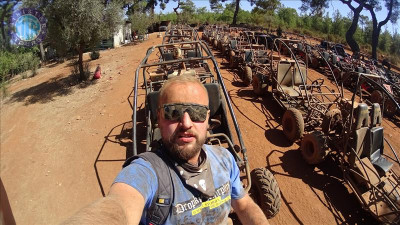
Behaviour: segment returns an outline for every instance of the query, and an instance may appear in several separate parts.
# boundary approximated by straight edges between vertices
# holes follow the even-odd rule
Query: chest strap
[[[123,167],[128,166],[132,161],[136,159],[141,158],[149,162],[152,166],[156,173],[158,180],[158,187],[152,201],[151,205],[147,211],[147,221],[149,221],[149,225],[160,225],[164,223],[168,217],[171,211],[172,202],[173,198],[173,183],[171,173],[171,166],[168,165],[169,161],[161,150],[157,150],[155,151],[142,153],[136,156],[131,157],[124,162]]]

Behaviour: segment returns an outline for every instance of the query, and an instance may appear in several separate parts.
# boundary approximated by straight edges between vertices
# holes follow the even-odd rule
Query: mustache
[[[198,138],[198,134],[197,134],[192,130],[191,129],[187,130],[181,128],[177,128],[179,129],[176,129],[172,135],[171,134],[170,141],[171,141],[176,139],[180,137],[181,136],[187,135],[195,137],[197,140]]]

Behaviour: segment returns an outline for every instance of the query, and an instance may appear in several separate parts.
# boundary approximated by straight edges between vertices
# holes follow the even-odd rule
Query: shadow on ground
[[[49,80],[31,87],[21,90],[17,92],[13,93],[8,102],[25,102],[25,105],[28,105],[38,103],[43,103],[41,104],[47,103],[53,101],[55,97],[62,96],[67,96],[73,92],[73,87],[84,88],[96,83],[97,80],[92,80],[83,82],[79,82],[76,75],[70,75],[64,78],[62,74],[59,75]]]
[[[266,168],[270,170],[275,176],[285,176],[300,179],[306,184],[325,207],[329,209],[334,217],[337,224],[368,224],[375,225],[379,224],[369,213],[363,210],[356,196],[349,191],[349,188],[343,179],[342,172],[337,157],[332,154],[328,155],[325,161],[316,166],[308,165],[302,158],[300,151],[298,149],[294,149],[283,152],[276,150],[272,151],[266,158],[267,164]],[[282,197],[282,203],[286,205],[294,217],[300,224],[304,224],[291,207],[290,200],[285,198],[285,193],[281,193]],[[269,159],[272,154],[280,154],[281,163],[273,165],[271,164]],[[281,167],[285,173],[278,172],[273,169],[277,166]],[[322,191],[323,196],[318,195],[318,191]]]
[[[134,154],[132,138],[132,121],[127,121],[116,126],[111,129],[108,134],[104,137],[104,141],[100,149],[96,159],[94,163],[94,167],[96,175],[102,195],[105,196],[104,188],[100,176],[98,168],[98,163],[122,162],[121,164],[129,158],[133,156]],[[145,145],[146,135],[146,126],[144,122],[138,122],[136,126],[137,132],[137,150],[139,154],[145,151],[146,143]],[[109,152],[115,149],[109,146],[116,144],[125,147],[125,157],[121,159],[110,158],[109,156],[116,155],[120,155],[116,153],[115,154]],[[137,119],[139,121],[145,121],[145,109],[138,110]],[[102,155],[106,155],[109,157],[102,157]]]

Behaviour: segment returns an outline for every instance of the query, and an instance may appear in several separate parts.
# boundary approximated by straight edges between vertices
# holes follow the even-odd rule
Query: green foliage
[[[48,31],[47,38],[53,48],[54,47],[57,51],[57,55],[65,55],[68,51],[75,50],[81,57],[85,48],[94,48],[101,40],[110,38],[122,24],[123,13],[122,8],[118,1],[112,1],[105,5],[103,1],[99,0],[77,0],[73,1],[57,0],[48,0],[45,9],[45,15],[48,20]],[[85,75],[83,69],[83,61],[80,60],[80,68],[81,80],[85,80]]]
[[[12,52],[4,50],[0,50],[0,94],[3,98],[7,93],[7,86],[9,79],[10,79],[17,74],[30,70],[32,70],[32,74],[35,75],[40,63],[39,59],[34,52],[24,48],[14,49]]]
[[[122,11],[116,3],[112,3],[105,7],[101,0],[80,0],[74,1],[54,0],[47,6],[45,11],[48,22],[48,34],[47,36],[53,47],[56,47],[58,53],[66,53],[71,48],[80,48],[82,44],[90,48],[96,46],[102,39],[106,39],[112,36],[115,31],[117,31],[118,26],[122,24]]]
[[[297,11],[295,9],[291,8],[279,8],[277,14],[277,18],[280,22],[281,20],[282,25],[287,28],[292,28],[296,25],[296,21],[298,17]]]
[[[32,52],[18,52],[0,51],[0,80],[4,81],[9,79],[15,75],[28,70],[32,70],[34,71],[38,68],[40,61],[38,57]]]
[[[186,0],[185,2],[182,2],[182,4],[180,7],[181,11],[178,16],[178,22],[181,23],[186,23],[190,24],[198,22],[195,19],[194,15],[196,11],[196,8],[194,3],[190,0]]]
[[[400,56],[400,34],[396,33],[395,33],[392,38],[392,40],[390,48],[390,52],[393,56],[394,55]]]
[[[95,50],[91,52],[90,55],[91,60],[94,60],[99,59],[100,55],[100,52],[97,50]]]
[[[146,7],[147,3],[145,0],[141,0],[143,1],[138,2],[133,9],[133,13],[130,16],[131,26],[132,30],[137,32],[138,35],[143,35],[147,33],[148,29],[148,28],[154,21],[153,17],[147,12]]]
[[[389,47],[390,49],[392,39],[390,34],[386,29],[386,31],[382,33],[379,37],[378,49],[384,52],[389,52]]]
[[[250,0],[250,2],[256,6],[253,10],[253,12],[264,13],[269,14],[273,14],[275,10],[279,8],[281,5],[280,1],[278,0]]]

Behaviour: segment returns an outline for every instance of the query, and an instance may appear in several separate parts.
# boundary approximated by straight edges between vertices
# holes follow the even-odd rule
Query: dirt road
[[[93,71],[97,63],[101,65],[103,77],[96,82],[89,82],[85,84],[76,84],[70,76],[71,65],[67,62],[48,66],[40,70],[38,76],[13,83],[9,88],[10,96],[2,101],[1,110],[1,178],[8,196],[17,224],[55,224],[64,220],[79,209],[102,196],[102,186],[106,194],[126,157],[131,154],[130,128],[132,111],[130,102],[135,68],[145,55],[147,48],[162,41],[152,33],[149,40],[137,45],[126,46],[101,52],[101,58],[91,62]],[[222,74],[233,104],[248,152],[251,167],[267,167],[275,174],[282,192],[282,205],[281,210],[276,217],[270,220],[272,224],[373,224],[371,217],[361,209],[356,199],[342,183],[340,171],[333,164],[332,160],[328,160],[316,168],[307,165],[302,159],[297,144],[292,144],[284,137],[280,123],[282,113],[277,105],[267,96],[261,98],[254,95],[250,87],[244,87],[235,73],[225,68],[226,60],[218,58],[222,70]],[[393,138],[400,140],[398,126],[390,122],[387,126]],[[138,108],[143,108],[144,95],[140,92]]]

